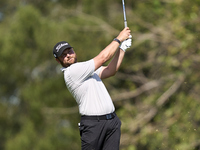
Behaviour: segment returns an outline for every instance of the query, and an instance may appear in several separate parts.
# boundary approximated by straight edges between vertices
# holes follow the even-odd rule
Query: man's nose
[[[70,55],[70,53],[68,53],[67,52],[66,57],[69,57]]]

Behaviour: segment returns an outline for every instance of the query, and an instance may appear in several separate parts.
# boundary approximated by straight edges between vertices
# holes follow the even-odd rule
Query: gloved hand
[[[129,39],[126,40],[122,42],[120,46],[119,45],[120,50],[121,48],[125,53],[127,49],[131,47],[132,43],[132,38],[131,40],[132,36],[130,34]]]

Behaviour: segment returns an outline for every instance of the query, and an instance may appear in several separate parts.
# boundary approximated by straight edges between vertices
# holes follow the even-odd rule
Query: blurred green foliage
[[[1,0],[0,5],[0,12],[3,16],[0,21],[0,72],[1,76],[0,81],[0,150],[63,150],[67,149],[72,150],[80,149],[81,143],[77,124],[80,118],[77,106],[75,101],[66,88],[60,66],[54,59],[52,52],[54,44],[62,40],[68,41],[74,48],[78,56],[78,61],[85,61],[94,57],[116,37],[123,28],[123,17],[121,1],[107,0],[92,1],[88,0],[33,0]],[[121,150],[167,150],[172,149],[195,150],[200,149],[200,127],[199,107],[200,99],[199,69],[200,61],[200,29],[199,25],[200,21],[200,0],[190,0],[125,0],[128,25],[132,31],[133,45],[126,53],[124,60],[119,71],[116,76],[106,80],[104,82],[116,106],[116,111],[122,122]]]

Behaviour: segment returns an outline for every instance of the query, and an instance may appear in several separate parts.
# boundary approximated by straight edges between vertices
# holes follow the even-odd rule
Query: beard
[[[77,58],[75,57],[69,59],[74,59],[74,61],[70,63],[66,62],[66,63],[62,61],[59,59],[58,59],[61,65],[66,68],[67,67],[68,67],[73,64],[77,62]]]

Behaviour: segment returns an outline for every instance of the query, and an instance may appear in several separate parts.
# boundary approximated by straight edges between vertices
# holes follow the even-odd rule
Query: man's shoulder
[[[62,68],[62,72],[66,73],[64,74],[68,73],[66,74],[71,75],[69,74],[74,75],[85,73],[84,74],[87,72],[89,73],[94,72],[94,62],[92,58],[91,60],[80,62],[75,63],[66,68]]]

